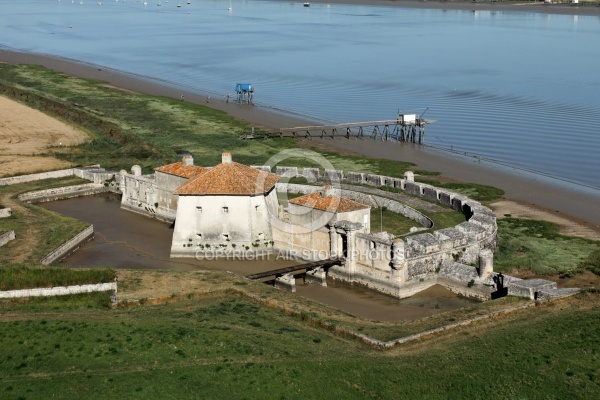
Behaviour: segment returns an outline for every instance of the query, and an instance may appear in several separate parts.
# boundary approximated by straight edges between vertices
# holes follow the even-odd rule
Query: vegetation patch
[[[385,231],[395,235],[403,235],[409,232],[412,227],[422,228],[422,226],[417,222],[403,215],[391,211],[385,207],[383,207],[383,211],[381,208],[371,208],[370,216],[371,226],[371,232]]]
[[[498,226],[499,248],[495,254],[494,269],[500,272],[509,272],[516,269],[529,269],[538,274],[542,274],[571,276],[586,269],[598,274],[600,270],[600,242],[574,237],[559,235],[557,226],[550,222],[512,218],[504,218],[497,221]]]
[[[79,184],[88,182],[78,178],[68,177],[64,178],[51,179],[10,186],[0,186],[0,201],[12,209],[11,217],[0,219],[0,230],[14,230],[16,239],[3,246],[0,252],[0,264],[9,265],[13,263],[18,263],[35,265],[46,255],[86,228],[88,224],[73,218],[67,217],[35,205],[20,202],[15,198],[19,194],[36,190]]]
[[[0,64],[0,93],[85,130],[94,138],[89,142],[69,149],[54,148],[51,155],[81,165],[97,163],[108,169],[128,169],[135,164],[141,165],[145,172],[152,172],[155,167],[180,160],[176,150],[184,150],[194,156],[196,164],[203,166],[213,166],[221,161],[220,154],[224,151],[231,151],[235,161],[249,165],[261,165],[280,150],[296,147],[298,143],[292,139],[241,140],[241,135],[251,129],[246,122],[237,120],[223,112],[199,105],[169,98],[144,95],[122,91],[95,80],[73,78],[38,66],[24,65]],[[380,159],[369,159],[359,156],[348,156],[329,151],[320,151],[336,169],[400,176],[414,164]],[[301,158],[285,160],[285,165],[304,167],[321,167],[312,161]]]
[[[596,323],[598,294],[588,294],[553,305],[549,304],[444,333],[383,352],[245,299],[236,297],[204,298],[162,305],[108,310],[101,306],[89,308],[85,313],[64,306],[41,313],[24,309],[0,321],[0,335],[4,347],[12,349],[0,358],[0,380],[4,398],[11,398],[59,395],[63,398],[91,397],[100,392],[105,397],[144,399],[149,397],[186,398],[192,390],[201,391],[204,398],[220,398],[225,391],[231,398],[396,398],[399,392],[410,398],[442,399],[455,392],[466,398],[490,397],[490,393],[517,394],[526,397],[594,398],[600,388],[597,363],[594,354],[600,351],[600,332]],[[496,378],[482,383],[481,375]]]
[[[90,269],[48,268],[18,265],[4,268],[0,268],[0,290],[11,290],[35,288],[48,288],[56,286],[64,286],[90,284],[112,282],[115,277],[115,271],[110,269]]]

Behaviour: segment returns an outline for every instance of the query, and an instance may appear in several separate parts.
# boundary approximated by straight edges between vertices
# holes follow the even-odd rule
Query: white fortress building
[[[273,236],[269,216],[278,215],[278,202],[275,187],[279,176],[233,162],[230,153],[222,153],[222,163],[191,178],[174,191],[174,195],[178,197],[176,216],[170,257],[194,257],[199,250],[215,248],[229,249],[272,248]]]
[[[213,167],[194,166],[192,156],[186,156],[179,162],[156,168],[154,174],[142,175],[140,166],[133,166],[131,172],[120,171],[118,178],[123,208],[174,224],[170,256],[175,257],[228,256],[241,254],[245,257],[274,253],[310,261],[334,259],[337,263],[315,273],[324,283],[325,276],[360,283],[399,298],[406,297],[439,283],[457,292],[482,298],[490,297],[493,285],[493,253],[497,239],[497,227],[494,213],[479,203],[459,194],[414,181],[413,173],[407,172],[403,179],[362,173],[327,170],[323,174],[316,168],[278,167],[274,174],[269,166],[247,166],[234,162],[230,153],[223,153],[221,163]],[[364,193],[365,186],[379,187],[387,186],[461,212],[466,220],[454,227],[424,232],[434,227],[431,219],[404,203],[394,200],[391,193]],[[398,237],[387,232],[371,233],[370,207],[382,207],[415,220],[414,232]],[[301,176],[319,179],[338,187],[291,184],[278,181],[283,177]],[[280,203],[280,197],[289,193],[303,195]],[[341,190],[341,181],[349,185],[361,185]]]

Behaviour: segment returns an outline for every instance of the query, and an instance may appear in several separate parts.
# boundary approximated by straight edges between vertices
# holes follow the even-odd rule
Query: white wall
[[[278,203],[275,191],[273,190],[266,196],[231,196],[227,195],[217,196],[195,196],[185,195],[179,196],[177,215],[173,235],[171,253],[171,257],[193,255],[200,249],[199,245],[227,245],[230,250],[232,245],[240,246],[248,246],[256,250],[266,248],[265,243],[272,241],[273,237],[269,218],[276,216]],[[253,243],[258,243],[259,247],[252,246]]]

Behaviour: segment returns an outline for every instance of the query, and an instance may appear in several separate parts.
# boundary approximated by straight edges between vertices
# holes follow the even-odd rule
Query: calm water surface
[[[320,122],[341,122],[395,118],[397,111],[420,113],[429,107],[426,117],[440,121],[428,129],[427,143],[488,157],[600,188],[600,73],[600,19],[596,16],[569,16],[516,12],[420,10],[395,7],[315,4],[306,9],[299,3],[234,0],[231,12],[227,0],[182,1],[179,9],[176,0],[157,6],[157,1],[104,1],[101,7],[96,1],[44,0],[0,0],[0,45],[20,50],[61,56],[146,76],[194,91],[212,93],[215,99],[232,93],[236,82],[254,83],[258,105],[293,111]]]
[[[232,271],[242,275],[299,264],[295,261],[278,260],[242,261],[200,261],[193,259],[169,259],[172,231],[168,224],[120,209],[120,202],[117,195],[99,195],[45,203],[41,204],[45,208],[94,224],[95,238],[61,262],[60,266],[75,267],[108,267],[120,269],[152,269],[193,270],[202,269]],[[297,294],[363,317],[376,320],[405,320],[416,319],[446,311],[472,305],[474,301],[455,295],[441,286],[436,286],[410,298],[399,300],[360,287],[347,285],[329,280],[327,288],[310,284],[304,285],[302,279],[297,279]]]

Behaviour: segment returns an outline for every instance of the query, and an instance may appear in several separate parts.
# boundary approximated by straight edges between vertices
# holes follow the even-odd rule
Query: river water
[[[193,259],[169,259],[172,231],[168,224],[120,209],[120,201],[119,196],[108,194],[50,202],[40,204],[45,208],[94,224],[95,238],[58,264],[65,267],[106,267],[118,269],[225,270],[244,275],[298,264],[298,262],[279,259],[232,261],[201,261]],[[472,305],[474,301],[456,295],[441,286],[435,286],[410,298],[400,300],[363,288],[329,280],[328,287],[311,284],[303,284],[302,279],[297,279],[297,294],[335,307],[343,311],[369,319],[383,321],[416,319],[446,311]]]
[[[211,93],[214,100],[232,93],[237,82],[253,83],[257,105],[293,111],[315,122],[346,122],[395,118],[397,112],[426,113],[424,117],[439,120],[428,129],[426,143],[489,158],[569,180],[598,189],[600,184],[600,75],[598,71],[600,56],[600,19],[596,16],[569,16],[522,12],[443,10],[313,3],[309,9],[298,3],[233,0],[230,12],[228,0],[180,1],[160,1],[116,1],[62,0],[0,0],[0,47],[64,57],[128,72],[201,93]]]

